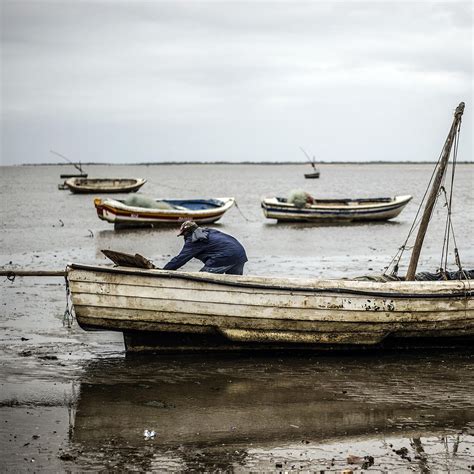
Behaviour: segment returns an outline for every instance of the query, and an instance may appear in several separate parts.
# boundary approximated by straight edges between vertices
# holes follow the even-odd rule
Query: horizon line
[[[165,161],[161,162],[130,162],[124,163],[102,162],[74,162],[82,166],[95,166],[99,165],[106,166],[151,166],[174,165],[310,165],[310,163],[302,161]],[[315,164],[316,166],[323,165],[335,165],[362,164],[366,165],[375,164],[389,165],[392,164],[401,164],[405,165],[416,164],[436,164],[438,161],[391,161],[377,160],[375,161],[321,161]],[[25,163],[2,165],[0,166],[73,166],[73,164],[60,162],[43,162],[41,163]],[[457,164],[474,164],[474,160],[470,160],[459,161],[458,159]]]

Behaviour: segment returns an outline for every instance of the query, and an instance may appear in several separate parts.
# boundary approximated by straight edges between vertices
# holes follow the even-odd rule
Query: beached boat
[[[151,226],[167,224],[173,224],[187,220],[193,220],[199,224],[212,223],[218,221],[223,215],[228,210],[232,207],[235,201],[231,196],[226,198],[200,199],[177,200],[175,199],[156,199],[156,208],[152,207],[142,207],[134,205],[127,205],[123,200],[103,199],[97,198],[94,201],[98,216],[101,219],[115,224],[116,227],[137,226]]]
[[[464,107],[463,102],[456,110],[455,117],[443,151],[421,221],[405,279],[397,277],[398,264],[413,229],[409,234],[387,281],[295,279],[187,273],[154,269],[145,260],[144,268],[99,266],[75,264],[68,265],[67,279],[78,323],[85,329],[103,329],[123,332],[127,350],[134,351],[149,349],[168,351],[182,350],[283,349],[329,349],[378,347],[398,341],[410,348],[426,341],[435,345],[449,338],[456,344],[474,339],[474,310],[472,273],[462,270],[457,248],[455,252],[459,271],[452,280],[444,267],[443,281],[415,281],[415,274],[423,240],[430,220],[453,144],[458,137],[460,121]],[[122,266],[131,263],[127,255]],[[448,212],[448,227],[453,226]],[[448,252],[447,242],[442,252]],[[451,210],[451,200],[446,207]]]
[[[265,349],[360,347],[377,345],[388,339],[405,339],[415,345],[418,339],[474,336],[474,303],[472,297],[474,290],[464,281],[404,282],[377,282],[342,280],[295,279],[224,275],[117,267],[111,267],[71,264],[68,268],[68,279],[77,321],[83,329],[103,329],[123,332],[127,350],[160,349],[164,350]]]
[[[317,222],[322,221],[326,222],[333,221],[363,221],[386,220],[391,219],[399,215],[404,208],[412,198],[413,196],[406,195],[401,196],[378,198],[344,199],[316,199],[313,204],[308,204],[303,207],[298,207],[284,198],[280,197],[264,198],[261,203],[265,217],[282,221],[302,221]]]
[[[146,183],[146,179],[140,178],[72,178],[65,181],[64,183],[71,192],[76,193],[89,193],[87,194],[96,193],[124,193],[135,192],[139,189]]]

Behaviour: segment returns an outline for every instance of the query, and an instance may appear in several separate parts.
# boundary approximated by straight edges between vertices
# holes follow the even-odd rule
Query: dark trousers
[[[199,270],[201,271],[199,272],[205,272],[219,274],[221,274],[242,275],[245,263],[244,261],[244,263],[240,263],[235,265],[224,266],[218,267],[209,267],[205,266]]]

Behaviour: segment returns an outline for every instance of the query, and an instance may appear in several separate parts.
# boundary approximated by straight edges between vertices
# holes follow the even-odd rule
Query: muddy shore
[[[66,293],[62,278],[18,278],[11,282],[3,278],[0,287],[0,468],[1,472],[154,471],[341,471],[345,469],[379,472],[471,472],[474,465],[474,356],[472,349],[371,354],[323,355],[319,354],[277,355],[126,356],[121,333],[83,332],[72,319],[65,319]],[[251,166],[226,170],[221,167],[179,169],[189,174],[189,197],[198,196],[198,189],[212,189],[216,195],[227,195],[230,178],[247,222],[234,208],[217,227],[243,240],[250,258],[247,270],[251,274],[336,277],[380,273],[403,240],[415,214],[420,182],[431,169],[420,164],[409,168],[364,166],[364,179],[357,181],[357,166],[322,167],[322,178],[313,191],[327,195],[362,195],[367,179],[374,183],[373,194],[412,193],[416,199],[395,222],[366,226],[280,226],[262,221],[259,195],[302,186],[302,167],[264,167],[264,173]],[[117,232],[96,217],[90,196],[74,196],[57,190],[58,167],[35,167],[34,176],[25,176],[24,170],[14,169],[2,174],[2,199],[13,204],[2,209],[0,265],[12,268],[50,268],[62,270],[68,262],[104,263],[101,248],[125,251],[139,250],[160,266],[182,245],[172,229]],[[465,219],[466,230],[457,234],[464,264],[474,268],[474,256],[471,241],[474,216],[461,212],[472,205],[472,165],[460,177],[460,204],[453,217]],[[174,167],[147,168],[149,195],[176,197],[181,191]],[[438,264],[436,238],[428,239],[420,264],[430,271]],[[94,174],[141,175],[145,167],[97,167]]]

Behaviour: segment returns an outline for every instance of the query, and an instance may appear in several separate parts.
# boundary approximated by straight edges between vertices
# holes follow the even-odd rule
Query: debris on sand
[[[150,430],[146,429],[144,431],[144,438],[147,440],[154,439],[156,434],[154,430]]]

